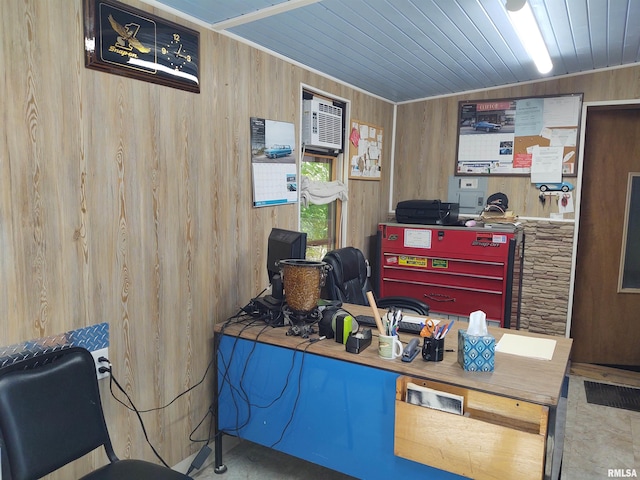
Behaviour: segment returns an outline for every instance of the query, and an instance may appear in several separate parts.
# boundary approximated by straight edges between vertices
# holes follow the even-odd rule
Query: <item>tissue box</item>
[[[495,339],[492,335],[478,336],[467,335],[466,330],[458,330],[458,362],[465,371],[491,372],[494,370],[495,356]]]

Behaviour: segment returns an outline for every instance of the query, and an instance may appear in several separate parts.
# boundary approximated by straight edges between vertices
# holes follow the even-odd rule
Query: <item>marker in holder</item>
[[[422,351],[422,356],[425,361],[431,361],[438,362],[443,360],[444,350],[444,338],[437,339],[433,337],[425,337],[423,346]]]

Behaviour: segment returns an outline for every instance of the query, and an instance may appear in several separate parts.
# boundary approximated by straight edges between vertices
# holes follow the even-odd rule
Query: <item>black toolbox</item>
[[[395,212],[396,216],[396,221],[399,223],[433,225],[453,225],[458,223],[459,207],[458,203],[441,202],[440,200],[405,200],[397,203]]]

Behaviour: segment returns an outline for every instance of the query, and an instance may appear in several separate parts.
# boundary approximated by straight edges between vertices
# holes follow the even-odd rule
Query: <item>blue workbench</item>
[[[222,444],[225,435],[236,436],[334,470],[362,479],[420,478],[443,479],[465,478],[440,468],[479,478],[492,478],[493,459],[480,468],[476,461],[467,462],[466,454],[475,448],[471,437],[465,437],[466,424],[478,425],[479,421],[451,418],[451,425],[459,425],[450,431],[440,425],[441,438],[434,439],[434,443],[448,446],[438,458],[420,463],[407,458],[425,459],[424,450],[406,449],[413,441],[402,432],[402,457],[394,454],[394,440],[397,436],[396,404],[403,396],[396,392],[399,379],[414,378],[460,388],[490,397],[518,406],[528,404],[548,412],[548,417],[540,418],[544,452],[532,457],[527,447],[512,443],[501,443],[492,448],[503,456],[494,458],[503,466],[523,464],[524,456],[538,459],[530,466],[539,473],[527,478],[557,478],[562,450],[562,438],[556,438],[556,431],[564,425],[564,416],[558,414],[571,348],[571,339],[558,338],[552,361],[540,361],[496,353],[496,369],[490,373],[464,372],[457,363],[455,351],[457,332],[445,339],[445,347],[450,350],[442,362],[424,362],[419,356],[412,363],[380,359],[377,354],[377,339],[359,355],[346,352],[344,346],[330,339],[311,343],[305,338],[286,335],[287,327],[273,328],[259,323],[249,327],[239,324],[217,325],[215,335],[216,367],[215,472],[222,473],[234,466],[222,463]],[[423,425],[415,432],[410,432],[419,448],[427,448],[430,443],[428,418],[420,414],[411,425]],[[509,330],[489,328],[497,340]],[[466,444],[459,449],[454,437]],[[504,442],[517,437],[506,435]],[[539,336],[522,331],[522,335]],[[492,441],[501,441],[497,435]]]
[[[395,456],[393,452],[396,373],[321,356],[313,353],[314,344],[306,350],[295,350],[223,335],[218,350],[219,374],[219,429],[226,433],[260,444],[326,467],[363,479],[423,478],[448,480],[462,477]]]

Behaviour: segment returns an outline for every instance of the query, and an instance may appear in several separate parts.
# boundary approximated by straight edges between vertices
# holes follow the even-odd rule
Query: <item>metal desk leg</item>
[[[544,480],[557,480],[560,478],[563,453],[566,422],[566,417],[568,405],[568,388],[570,363],[568,362],[561,393],[557,407],[550,408],[549,413],[549,423],[547,443],[547,449]]]
[[[224,474],[227,470],[227,466],[222,463],[222,440],[223,432],[217,431],[215,435],[215,447],[214,445],[215,453],[215,459],[214,472],[217,474]]]
[[[214,454],[215,458],[214,463],[214,472],[217,474],[222,474],[227,471],[227,467],[222,462],[222,442],[223,432],[219,430],[219,399],[218,370],[218,343],[220,339],[217,333],[214,333],[214,382],[214,433],[215,442],[214,449]]]

